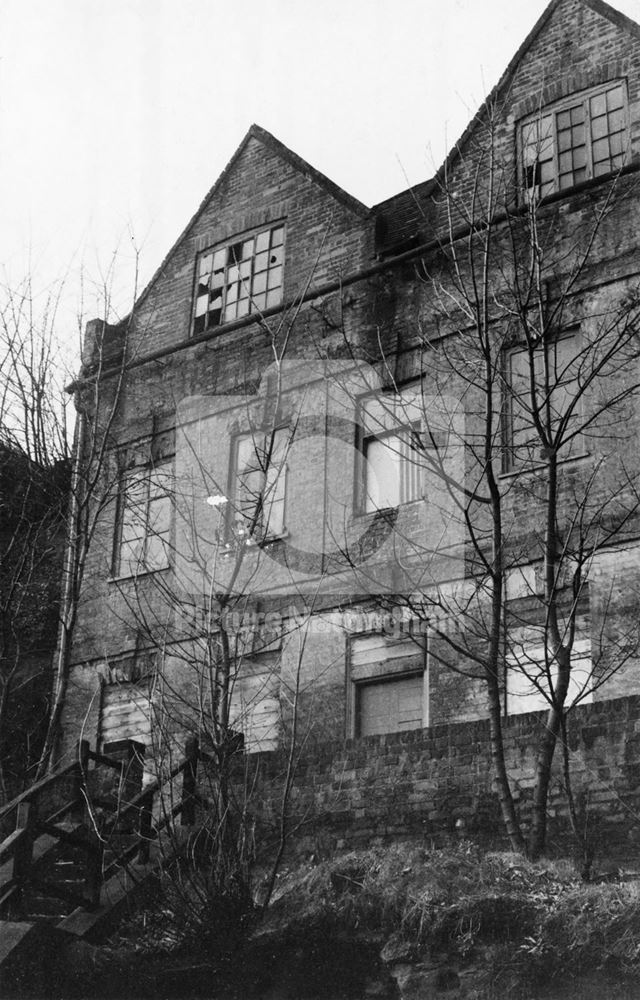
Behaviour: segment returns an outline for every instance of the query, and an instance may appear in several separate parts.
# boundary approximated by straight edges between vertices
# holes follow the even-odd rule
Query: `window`
[[[395,638],[378,634],[353,637],[351,642],[350,665],[353,693],[353,731],[356,737],[421,728],[427,725],[427,716],[425,690],[424,649],[422,641],[406,636]]]
[[[572,96],[551,110],[544,110],[522,124],[520,133],[522,174],[522,186],[529,197],[544,197],[554,192],[568,189],[590,178],[596,178],[616,170],[623,166],[628,149],[628,137],[625,88],[622,82],[616,82],[598,90]]]
[[[419,388],[413,387],[396,394],[382,394],[366,398],[361,404],[360,416],[363,438],[362,446],[361,509],[367,512],[392,507],[423,498],[426,466],[424,454],[427,445],[421,432],[422,420],[422,400]]]
[[[231,498],[232,503],[233,530],[237,533],[250,533],[258,540],[281,537],[285,530],[285,514],[287,470],[286,459],[290,441],[288,428],[281,428],[267,434],[247,434],[236,438],[233,459]]]
[[[198,257],[194,328],[196,334],[255,312],[261,312],[280,303],[282,299],[283,279],[284,226],[280,225],[245,238],[227,246],[206,251]]]
[[[171,519],[170,465],[163,465],[156,468],[138,468],[128,473],[122,482],[117,525],[117,540],[114,572],[121,576],[132,576],[142,572],[152,572],[169,567],[169,558]]]
[[[515,647],[507,658],[506,689],[506,705],[508,714],[519,714],[528,712],[548,710],[550,704],[549,675],[553,686],[557,681],[557,663],[551,662],[547,671],[544,646],[524,643]],[[593,693],[590,687],[591,669],[591,649],[590,640],[575,640],[572,656],[572,666],[565,705],[570,706],[579,698],[581,703],[590,703],[593,699]]]
[[[503,472],[517,471],[526,465],[540,463],[542,442],[534,424],[534,405],[539,413],[542,424],[551,440],[556,440],[559,446],[559,458],[566,460],[582,453],[583,443],[576,431],[581,421],[581,400],[574,402],[580,390],[579,373],[581,354],[580,336],[576,333],[534,347],[531,352],[526,348],[514,348],[506,353],[504,367],[503,428]]]

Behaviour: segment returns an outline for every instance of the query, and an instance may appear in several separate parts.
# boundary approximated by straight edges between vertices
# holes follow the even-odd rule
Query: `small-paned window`
[[[393,394],[377,394],[361,399],[359,417],[362,429],[362,473],[360,479],[360,509],[367,512],[398,506],[423,498],[427,470],[426,451],[434,442],[423,433],[423,402],[419,387],[413,385]]]
[[[116,540],[114,564],[114,574],[121,576],[133,576],[139,573],[153,572],[169,567],[171,520],[171,465],[164,464],[155,468],[143,467],[128,472],[122,481],[116,530]]]
[[[208,250],[198,256],[195,307],[194,332],[199,333],[253,313],[260,313],[281,303],[283,290],[284,226],[282,224],[244,238],[224,247]]]
[[[626,90],[624,84],[619,81],[597,90],[574,95],[551,109],[544,109],[520,126],[521,183],[527,197],[544,197],[556,191],[563,191],[591,178],[596,178],[620,169],[626,161],[629,151],[629,141]]]
[[[582,399],[575,400],[580,391],[579,377],[581,356],[580,334],[576,333],[539,345],[530,352],[527,348],[518,347],[506,352],[504,363],[503,430],[503,472],[510,472],[540,463],[543,443],[536,427],[536,414],[551,439],[559,441],[558,456],[563,461],[584,453],[584,442],[577,431],[582,419]]]
[[[279,428],[270,433],[257,433],[236,437],[233,457],[231,500],[232,530],[236,533],[247,533],[257,540],[281,537],[285,530],[286,489],[287,475],[287,455],[290,443],[290,433],[288,428]]]

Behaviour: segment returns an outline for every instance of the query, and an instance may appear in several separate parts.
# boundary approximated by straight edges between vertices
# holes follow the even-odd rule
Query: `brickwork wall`
[[[377,839],[419,835],[429,840],[456,834],[459,819],[466,834],[497,845],[505,840],[493,781],[486,721],[435,726],[430,729],[314,745],[310,752],[302,751],[292,792],[290,828],[295,830],[295,849],[304,852],[348,846]],[[640,845],[640,695],[579,707],[571,715],[568,738],[575,794],[600,852],[634,852]],[[521,818],[526,822],[534,779],[535,749],[545,714],[531,713],[506,720],[504,731],[506,760]],[[277,820],[282,761],[278,754],[268,754],[260,761],[261,781],[251,803],[266,829]],[[559,770],[560,756],[557,752],[549,802],[550,849],[570,846],[567,806]],[[265,829],[264,843],[270,838]]]
[[[197,252],[286,217],[284,297],[289,301],[311,280],[312,288],[362,270],[373,263],[374,216],[364,214],[253,134],[171,253],[141,305],[128,357],[137,364],[128,372],[113,431],[119,448],[139,438],[149,442],[159,420],[170,425],[181,402],[188,396],[231,393],[251,395],[274,357],[270,334],[254,322],[228,324],[199,342],[189,342]],[[482,413],[483,399],[476,400],[454,365],[444,377],[435,342],[465,328],[458,315],[442,309],[431,278],[447,276],[440,257],[425,262],[407,261],[302,307],[286,357],[356,356],[373,363],[383,354],[388,362],[387,380],[403,381],[425,372],[426,393],[447,391],[469,409],[469,432],[473,431],[473,405]],[[513,168],[517,122],[539,104],[622,75],[628,80],[634,156],[640,152],[640,43],[637,38],[574,0],[563,0],[523,58],[512,83],[496,136],[503,167]],[[158,625],[159,643],[171,632],[173,579],[169,571],[128,582],[110,580],[116,512],[115,499],[106,506],[89,552],[74,644],[73,665],[64,717],[65,747],[71,747],[86,715],[88,737],[93,738],[99,682],[96,669],[101,658],[135,648],[139,612]],[[620,178],[614,209],[604,221],[591,252],[591,268],[584,278],[603,285],[582,289],[564,319],[587,329],[612,312],[637,281],[624,278],[638,268],[636,247],[640,216],[635,174]],[[299,677],[305,721],[312,725],[314,746],[343,739],[348,731],[349,680],[345,662],[343,633],[310,640]],[[618,648],[626,630],[632,639],[640,593],[638,550],[634,548],[599,559],[589,584],[589,614],[593,635]],[[587,232],[611,185],[604,183],[541,208],[542,229],[565,273],[580,231]],[[618,481],[622,470],[637,472],[640,414],[635,407],[608,434],[598,425],[598,447],[593,453],[605,457],[593,495],[594,509]],[[433,662],[430,675],[431,723],[454,723],[484,715],[484,688]],[[425,581],[419,572],[434,554],[426,550],[425,505],[405,505],[406,536],[394,535],[396,592],[410,592]],[[505,503],[505,518],[511,526],[510,544],[524,559],[531,559],[542,507],[529,478],[515,478]],[[300,526],[289,511],[292,533],[324,521],[323,473],[310,458],[305,479],[289,484],[302,497]],[[328,458],[325,486],[350,498],[356,488],[354,463],[344,463],[337,452]],[[567,466],[562,474],[561,517],[572,517],[574,493],[593,469],[593,462]],[[598,699],[625,694],[640,687],[637,649],[622,671],[594,695]],[[457,196],[468,204],[475,152],[471,148],[453,171]],[[284,704],[299,664],[294,650],[283,653],[281,691]],[[404,561],[402,578],[397,565],[413,548],[415,536],[424,544],[416,562]],[[174,353],[141,363],[148,353],[176,348]],[[376,753],[398,741],[371,743]],[[633,502],[632,490],[619,495],[619,503]],[[497,239],[497,267],[505,246]],[[424,738],[410,733],[408,744]],[[638,526],[628,522],[629,537]]]
[[[627,81],[631,127],[632,159],[637,162],[640,152],[640,38],[627,29],[596,13],[578,0],[566,0],[554,10],[541,31],[525,52],[503,98],[503,105],[497,107],[493,130],[496,161],[507,182],[513,177],[516,165],[516,130],[518,121],[543,107],[575,92],[593,87],[607,81],[622,78]],[[448,180],[457,197],[469,204],[469,197],[477,183],[476,176],[477,163],[487,154],[488,142],[477,133],[463,140],[460,147],[462,156],[454,165]],[[441,225],[446,227],[446,219],[441,216]]]
[[[197,253],[210,246],[222,245],[253,229],[284,220],[286,225],[284,269],[284,298],[288,301],[295,299],[306,285],[317,288],[371,261],[373,250],[373,227],[362,225],[362,214],[346,203],[333,197],[310,173],[304,174],[282,158],[278,152],[255,137],[250,138],[231,168],[225,175],[181,240],[164,263],[161,275],[156,279],[139,309],[131,351],[147,353],[174,345],[189,338]]]

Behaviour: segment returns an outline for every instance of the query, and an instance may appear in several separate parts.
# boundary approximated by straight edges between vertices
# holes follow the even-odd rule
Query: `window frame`
[[[247,530],[247,535],[251,537],[256,544],[267,544],[287,536],[286,517],[287,513],[288,469],[288,454],[291,444],[290,429],[289,425],[281,425],[269,430],[242,431],[232,436],[229,466],[228,489],[229,504],[226,528],[227,541],[230,541],[239,535],[238,525],[246,519],[239,508],[238,492],[240,483],[239,466],[239,449],[241,442],[249,440],[254,441],[254,453],[258,462],[255,468],[249,470],[249,474],[254,472],[264,477],[265,481],[261,487],[263,494],[263,508],[259,519],[255,526],[253,535]],[[268,440],[272,439],[272,459],[277,447],[277,438],[279,434],[285,435],[283,464],[278,465],[274,483],[276,490],[270,504],[264,503],[265,491],[270,489],[268,480],[270,468],[264,469],[259,465],[258,448],[265,456]],[[269,523],[271,519],[271,512],[274,502],[283,504],[280,522],[276,528],[264,530],[263,521],[266,507],[269,506]]]
[[[126,579],[167,570],[171,568],[171,539],[173,528],[173,513],[170,491],[160,485],[160,496],[152,496],[152,487],[155,474],[159,472],[164,476],[172,474],[173,459],[168,457],[152,464],[140,464],[127,469],[120,477],[116,515],[112,564],[112,578]],[[167,521],[167,527],[158,532],[153,529],[151,518],[154,503],[166,501],[167,510],[164,516]],[[130,503],[131,492],[127,485],[133,480],[140,480],[144,485],[144,497],[139,504],[143,509],[142,516],[135,514],[135,503]],[[150,539],[159,539],[164,556],[158,564],[149,565],[148,560]],[[141,534],[126,538],[127,516],[130,512],[132,522],[137,518],[143,529]],[[134,558],[124,558],[123,551],[125,545],[137,544],[141,547],[134,566]]]
[[[392,450],[392,454],[398,455],[398,447],[405,447],[418,454],[429,447],[429,443],[423,440],[422,418],[400,420],[392,426],[383,426],[370,433],[367,428],[368,416],[366,410],[367,404],[379,398],[386,402],[382,414],[391,420],[397,415],[406,415],[406,409],[418,405],[410,398],[403,400],[403,393],[409,394],[412,388],[421,388],[421,381],[398,386],[394,392],[371,392],[359,396],[357,401],[356,470],[355,514],[368,515],[425,500],[426,467],[417,462],[414,468],[412,495],[403,500],[400,496],[398,503],[381,507],[373,506],[369,480],[371,469],[367,451],[374,445],[395,438],[399,446]],[[397,467],[400,481],[396,484],[399,496],[402,489],[402,466],[408,462],[405,455],[398,457]],[[404,434],[408,440],[401,441]]]
[[[398,733],[427,728],[430,716],[428,644],[426,635],[420,635],[418,639],[409,632],[405,635],[397,636],[388,636],[378,631],[374,630],[347,635],[346,662],[348,666],[348,688],[346,730],[349,738],[361,739],[361,695],[363,688],[375,685],[385,685],[418,677],[422,677],[422,695],[420,707],[421,722],[419,726],[385,730],[386,733]],[[400,644],[409,640],[415,649],[412,655],[395,657],[393,655],[361,665],[354,664],[354,648],[359,640],[371,639],[376,637]],[[393,661],[398,661],[395,669]]]
[[[531,452],[531,446],[536,444],[537,438],[532,436],[530,446],[525,442],[519,445],[514,442],[515,433],[521,433],[524,427],[517,430],[514,426],[514,414],[515,400],[518,395],[524,396],[526,392],[518,394],[514,391],[511,359],[517,355],[528,356],[528,345],[518,341],[503,349],[501,366],[502,376],[502,387],[500,405],[501,435],[501,476],[510,476],[533,471],[544,466],[544,460],[534,458]],[[563,342],[573,341],[575,345],[574,358],[580,363],[583,351],[580,327],[575,327],[562,331],[548,343],[553,347],[557,373],[557,346]],[[585,457],[586,453],[583,435],[580,433],[568,443],[568,447],[558,456],[558,462],[563,463]],[[584,394],[582,393],[570,419],[584,423]],[[562,389],[580,377],[578,373],[571,379],[563,380],[561,372],[561,381],[556,383],[549,393]],[[517,448],[529,448],[529,453],[518,460]],[[558,415],[559,420],[564,416],[564,409]],[[543,359],[543,353],[539,352],[536,357]],[[566,363],[562,371],[566,372],[568,367]]]
[[[505,687],[504,691],[505,715],[510,716],[550,710],[551,703],[536,687],[531,681],[523,686],[531,688],[528,692],[514,690],[514,686],[508,682],[516,673],[526,681],[525,668],[532,672],[539,667],[541,679],[545,676],[547,653],[544,642],[539,638],[519,643],[519,650],[512,649],[505,657]],[[593,703],[594,698],[593,675],[594,668],[590,638],[585,637],[574,640],[572,655],[572,665],[565,705],[571,707],[576,704],[580,705]],[[556,663],[552,662],[550,668],[551,682],[554,686],[557,682],[558,668]],[[526,697],[532,699],[528,705],[524,701]]]
[[[211,245],[197,254],[195,268],[191,331],[197,336],[253,316],[260,315],[282,304],[284,289],[284,273],[286,249],[286,228],[284,220],[253,229],[224,242]],[[249,244],[254,245],[250,256],[244,256]],[[268,236],[266,249],[259,242]],[[219,308],[211,305],[220,300]],[[233,306],[233,315],[226,314]],[[247,306],[240,311],[241,302]],[[264,277],[264,289],[260,285]]]
[[[630,161],[631,154],[628,89],[626,78],[619,78],[585,90],[575,92],[554,103],[539,108],[535,114],[527,116],[518,123],[517,142],[519,188],[523,203],[563,194],[588,181],[604,178],[619,171]],[[538,146],[538,153],[545,145],[545,139],[540,137],[540,127],[546,118],[551,118],[551,129],[548,140],[552,155],[539,160],[538,155],[530,164],[526,162],[528,148]],[[594,137],[594,122],[603,117],[608,120],[609,113],[621,110],[623,127]],[[560,149],[560,133],[571,133],[570,143],[573,138],[573,129],[582,126],[584,130],[583,143],[570,144],[564,150]],[[582,121],[559,124],[559,116],[581,106],[583,110]],[[604,139],[608,140],[609,156],[594,163],[594,144]],[[620,108],[608,109],[607,94],[617,88],[622,89]],[[592,114],[592,101],[603,96],[605,100],[605,114]],[[583,147],[585,151],[585,162],[583,167],[575,167],[573,151]],[[552,177],[547,181],[542,181],[540,165],[552,161]],[[561,170],[560,156],[571,152],[571,170]],[[611,136],[620,136],[620,152],[611,153]],[[527,130],[534,130],[537,122],[538,136],[535,142],[526,142]],[[584,169],[584,176],[577,180],[573,176],[576,170]],[[572,175],[569,183],[561,184],[561,177]],[[598,169],[599,164],[608,163],[607,169]],[[613,159],[620,159],[619,163],[613,163]],[[543,193],[542,186],[549,187]],[[533,168],[533,176],[528,175]]]

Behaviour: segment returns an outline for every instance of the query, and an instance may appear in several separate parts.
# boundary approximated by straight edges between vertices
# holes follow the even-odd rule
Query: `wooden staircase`
[[[0,978],[4,991],[11,980],[12,963],[24,966],[25,940],[31,936],[37,948],[31,929],[45,926],[65,936],[97,941],[132,895],[157,869],[164,857],[158,846],[170,844],[175,852],[178,818],[181,827],[194,825],[196,804],[196,770],[199,757],[197,740],[188,740],[183,760],[160,779],[142,786],[141,746],[124,740],[118,757],[99,754],[83,740],[73,763],[45,777],[0,810],[0,830],[14,824],[16,828],[0,844]]]

